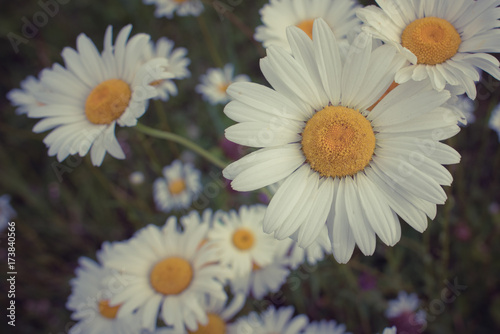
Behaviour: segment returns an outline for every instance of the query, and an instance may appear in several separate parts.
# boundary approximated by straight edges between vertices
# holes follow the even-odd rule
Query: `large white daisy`
[[[226,103],[229,101],[229,97],[226,91],[229,85],[235,82],[247,82],[251,79],[246,75],[242,74],[234,76],[234,64],[226,64],[223,69],[215,68],[208,69],[206,74],[202,75],[200,78],[201,83],[196,86],[196,91],[201,94],[203,99],[213,105]]]
[[[499,61],[494,57],[484,52],[500,52],[500,36],[498,28],[500,24],[500,11],[496,7],[500,4],[499,0],[458,0],[454,1],[444,0],[423,0],[419,1],[403,0],[376,0],[380,7],[368,6],[358,10],[357,15],[365,24],[363,28],[374,36],[395,47],[411,63],[396,72],[395,81],[399,83],[405,82],[411,79],[419,81],[429,77],[434,88],[440,91],[444,89],[446,84],[458,85],[464,88],[471,99],[476,99],[476,88],[474,82],[479,80],[480,76],[478,69],[484,70],[496,78],[500,79]]]
[[[294,312],[294,308],[290,306],[277,309],[273,306],[271,306],[260,315],[255,312],[251,312],[248,316],[240,318],[228,327],[228,334],[238,334],[242,333],[251,334],[272,334],[276,333],[287,334],[299,334],[308,325],[308,319],[306,315],[301,315],[293,316]]]
[[[263,232],[262,227],[262,221],[264,217],[266,209],[265,205],[254,205],[249,207],[245,206],[240,207],[239,212],[233,210],[221,218],[219,223],[215,223],[213,227],[208,234],[208,239],[212,245],[219,253],[221,264],[229,266],[234,272],[234,276],[239,276],[248,275],[251,271],[253,266],[256,265],[261,267],[270,264],[273,260],[273,254],[277,246],[276,240],[271,236]]]
[[[84,34],[79,35],[77,42],[77,50],[68,47],[63,50],[62,55],[66,67],[56,64],[50,69],[43,70],[40,75],[40,82],[47,90],[34,96],[41,106],[29,107],[28,116],[34,118],[44,118],[34,126],[33,131],[38,133],[53,129],[51,133],[43,140],[49,148],[49,156],[57,155],[58,160],[61,161],[71,154],[85,155],[90,151],[92,163],[97,166],[101,164],[107,152],[116,158],[122,159],[125,155],[114,134],[115,125],[126,126],[134,126],[146,110],[148,100],[156,95],[156,89],[148,84],[154,81],[172,77],[171,73],[165,71],[166,59],[156,58],[146,63],[143,62],[142,54],[150,38],[147,34],[137,34],[127,42],[132,26],[128,25],[121,30],[113,46],[112,41],[112,28],[108,27],[105,35],[103,52],[100,54],[90,39]]]
[[[71,280],[72,292],[67,301],[66,307],[73,312],[71,316],[77,323],[70,328],[69,333],[74,334],[106,333],[113,334],[136,334],[140,332],[140,324],[136,314],[131,314],[126,317],[118,318],[116,316],[121,305],[111,306],[109,303],[109,299],[113,293],[123,287],[119,282],[126,282],[119,272],[102,266],[101,264],[106,258],[113,247],[110,243],[104,243],[102,249],[97,252],[98,263],[88,258],[82,256],[79,260],[79,266],[75,271],[76,277]]]
[[[156,205],[159,210],[167,213],[174,209],[183,209],[188,208],[191,204],[199,195],[202,189],[200,177],[201,177],[200,171],[194,168],[192,164],[188,163],[184,164],[179,160],[175,160],[172,164],[163,168],[163,178],[156,179],[153,185],[153,194]]]
[[[360,22],[355,13],[358,6],[359,6],[355,0],[334,0],[330,1],[318,0],[272,0],[260,10],[261,20],[263,25],[257,27],[254,38],[258,41],[262,42],[264,47],[268,47],[274,45],[290,50],[286,35],[286,28],[293,25],[298,27],[304,31],[312,38],[312,29],[314,20],[321,17],[332,29],[337,39],[342,39],[346,38],[348,34],[360,26]]]
[[[155,17],[165,17],[170,19],[173,18],[175,12],[179,16],[199,16],[203,12],[204,8],[203,3],[199,0],[142,0],[146,4],[156,4]]]
[[[29,76],[20,83],[21,89],[16,88],[8,92],[7,97],[10,101],[13,106],[17,107],[16,112],[18,114],[27,114],[30,108],[43,105],[35,96],[45,93],[47,89],[38,79],[32,76]]]
[[[229,270],[218,264],[217,253],[206,244],[200,247],[201,242],[206,234],[207,224],[202,224],[196,229],[188,229],[181,233],[177,228],[177,222],[175,217],[171,217],[162,228],[152,225],[145,227],[126,243],[117,248],[104,262],[106,267],[113,268],[128,276],[128,284],[110,299],[110,306],[121,304],[118,317],[127,317],[135,311],[139,312],[141,326],[153,332],[157,322],[158,315],[168,326],[172,326],[176,331],[181,332],[186,328],[191,331],[197,330],[199,324],[206,324],[208,320],[207,316],[203,309],[203,300],[207,297],[225,300],[227,296],[223,288],[224,283],[230,274]]]
[[[296,233],[300,247],[308,247],[317,237],[326,222],[334,256],[340,262],[348,262],[357,243],[364,254],[369,255],[375,251],[376,235],[387,245],[394,245],[400,239],[401,229],[397,214],[420,233],[427,228],[427,216],[434,219],[437,204],[443,204],[447,197],[440,185],[451,185],[452,176],[441,164],[457,163],[461,157],[457,152],[438,141],[451,137],[459,131],[453,112],[441,106],[451,97],[448,91],[437,92],[425,82],[408,82],[393,89],[376,106],[372,107],[393,82],[394,73],[406,62],[392,47],[384,45],[372,51],[371,38],[362,33],[357,37],[344,60],[340,57],[338,43],[330,28],[321,18],[314,23],[312,40],[298,28],[290,27],[288,31],[292,54],[273,46],[267,49],[267,57],[261,60],[261,70],[274,89],[251,83],[235,83],[228,88],[228,93],[234,100],[227,105],[224,111],[228,117],[240,123],[226,129],[226,138],[238,144],[262,148],[231,164],[223,172],[225,177],[232,180],[231,186],[238,191],[251,191],[284,180],[269,204],[263,223],[265,233],[273,233],[277,239],[284,239]]]
[[[154,99],[160,99],[164,101],[168,100],[169,95],[176,96],[178,92],[177,87],[173,80],[174,79],[183,79],[189,76],[190,72],[187,67],[190,63],[190,59],[186,57],[188,49],[180,47],[174,49],[174,42],[165,37],[161,37],[155,44],[151,41],[145,51],[144,56],[147,61],[156,58],[163,58],[167,59],[168,63],[166,70],[173,74],[173,78],[169,79],[159,80],[149,84],[154,86],[158,91],[158,96]]]

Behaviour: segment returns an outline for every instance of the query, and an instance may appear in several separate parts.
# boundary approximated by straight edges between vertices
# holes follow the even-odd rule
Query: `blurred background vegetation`
[[[68,159],[59,164],[54,157],[49,157],[42,141],[46,134],[35,134],[30,130],[37,121],[17,114],[4,96],[28,75],[37,75],[42,69],[62,60],[60,53],[65,46],[75,47],[76,36],[84,31],[101,50],[105,28],[111,24],[116,34],[126,24],[133,23],[133,33],[150,33],[154,41],[163,35],[175,41],[177,47],[187,47],[192,77],[178,82],[179,95],[164,103],[151,103],[148,112],[139,120],[144,124],[183,135],[229,161],[246,151],[222,145],[223,129],[232,123],[222,113],[223,106],[210,107],[193,91],[199,77],[209,68],[230,62],[235,64],[236,72],[250,75],[253,81],[265,83],[257,64],[264,51],[247,37],[260,23],[258,11],[266,1],[218,1],[218,11],[207,1],[201,18],[175,16],[172,20],[154,18],[154,6],[146,6],[139,0],[61,0],[56,13],[30,38],[15,51],[7,37],[10,31],[22,37],[22,24],[44,9],[35,1],[2,1],[0,16],[0,193],[12,195],[12,204],[18,213],[16,220],[16,301],[17,315],[14,333],[66,333],[72,322],[64,304],[70,292],[69,283],[80,256],[94,257],[102,242],[129,238],[138,229],[150,223],[162,224],[168,216],[155,210],[152,195],[152,183],[160,174],[161,168],[177,158],[192,162],[203,172],[204,192],[192,209],[228,209],[265,200],[256,194],[234,193],[224,186],[221,170],[175,144],[148,137],[131,128],[118,128],[116,133],[127,155],[126,160],[120,161],[107,156],[101,167],[92,167],[89,157]],[[400,290],[417,293],[428,316],[427,333],[500,333],[500,186],[500,150],[498,137],[487,125],[492,108],[499,103],[500,84],[486,74],[479,83],[475,111],[476,120],[448,142],[463,155],[461,164],[449,167],[454,177],[453,186],[445,189],[449,197],[446,205],[438,207],[438,215],[424,234],[417,233],[403,223],[403,238],[393,249],[379,243],[373,257],[365,257],[357,250],[348,265],[339,265],[330,257],[314,267],[303,267],[292,273],[281,294],[269,297],[267,302],[247,305],[246,311],[265,306],[268,302],[295,306],[297,312],[307,314],[311,320],[336,319],[354,333],[376,333],[389,324],[384,315],[388,300],[394,298]],[[0,298],[3,311],[7,304],[5,232],[0,232],[0,276],[2,280]],[[441,303],[449,281],[468,286],[453,302]],[[204,40],[207,33],[211,37],[221,61],[211,58]],[[135,171],[144,172],[145,183],[132,186],[128,176]],[[0,328],[8,327],[3,316]],[[174,214],[184,215],[188,210]]]

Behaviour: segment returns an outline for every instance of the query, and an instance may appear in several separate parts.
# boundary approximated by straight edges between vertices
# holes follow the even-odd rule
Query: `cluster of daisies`
[[[97,253],[97,262],[85,257],[80,258],[75,278],[70,281],[72,291],[66,307],[73,312],[72,317],[76,322],[69,333],[158,333],[209,333],[214,334],[235,333],[287,333],[291,334],[346,333],[346,326],[333,320],[310,322],[306,315],[296,315],[292,306],[276,308],[271,306],[259,313],[254,311],[244,316],[237,316],[246,304],[255,309],[246,299],[260,300],[270,293],[277,292],[285,282],[290,270],[307,261],[313,263],[324,258],[324,248],[320,245],[314,245],[304,250],[291,240],[278,241],[263,232],[261,224],[265,211],[265,205],[241,206],[240,210],[227,212],[206,210],[201,214],[193,211],[178,220],[171,216],[163,226],[149,225],[140,230],[130,239],[114,243],[105,242]],[[411,306],[419,301],[412,296],[410,308],[409,296],[405,295],[398,300],[389,302],[388,317],[414,311]]]
[[[234,76],[234,64],[208,71],[195,89],[211,104],[226,104],[224,114],[237,123],[226,129],[225,136],[230,142],[257,149],[226,167],[222,172],[236,191],[251,191],[267,187],[273,195],[268,207],[256,205],[225,213],[204,211],[201,217],[194,212],[179,219],[170,218],[164,226],[147,226],[127,241],[103,245],[96,262],[82,258],[68,306],[78,323],[72,333],[96,332],[117,333],[135,333],[141,328],[162,333],[226,333],[339,333],[345,330],[332,322],[309,324],[306,316],[294,316],[291,308],[273,309],[233,321],[248,295],[258,299],[279,289],[290,272],[306,259],[312,263],[331,253],[340,264],[348,262],[357,246],[364,255],[374,254],[377,238],[390,247],[401,239],[400,218],[421,233],[448,197],[442,187],[452,184],[452,176],[444,166],[460,162],[460,155],[443,141],[456,135],[474,116],[471,112],[477,94],[475,85],[483,71],[500,80],[500,62],[490,54],[500,52],[500,0],[377,0],[378,6],[362,7],[353,0],[272,0],[260,10],[263,25],[256,28],[255,37],[266,49],[266,57],[260,60],[260,70],[270,86],[254,83],[245,75]],[[101,53],[84,33],[78,37],[76,49],[63,49],[64,66],[57,64],[41,72],[38,78],[30,77],[8,96],[19,112],[40,120],[33,129],[36,133],[52,130],[44,140],[50,155],[62,160],[71,154],[90,155],[93,165],[101,165],[106,152],[118,159],[125,156],[115,136],[115,125],[132,127],[145,112],[150,99],[166,100],[178,93],[174,81],[189,76],[187,50],[173,48],[173,43],[164,37],[154,44],[146,33],[130,36],[131,26],[124,27],[114,41],[111,27],[107,28]],[[165,212],[188,207],[200,192],[199,172],[176,161],[162,171],[164,175],[153,184],[157,208]],[[157,17],[200,15],[204,9],[200,0],[144,0],[146,4],[156,4]],[[500,133],[500,108],[491,112],[490,127]],[[233,297],[228,302],[227,289]]]

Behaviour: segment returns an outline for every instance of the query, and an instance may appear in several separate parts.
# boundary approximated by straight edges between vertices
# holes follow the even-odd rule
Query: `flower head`
[[[314,23],[312,40],[297,27],[289,27],[288,32],[292,53],[271,45],[267,50],[267,57],[261,60],[261,70],[274,89],[251,83],[235,83],[228,88],[228,93],[233,99],[224,110],[227,116],[239,123],[226,129],[226,138],[238,144],[261,148],[228,166],[223,172],[225,177],[232,180],[231,186],[238,191],[252,191],[283,180],[269,205],[263,223],[265,233],[273,233],[277,239],[284,239],[296,233],[299,246],[307,247],[316,239],[326,223],[334,256],[340,262],[349,261],[356,243],[364,254],[369,255],[375,251],[376,235],[386,244],[392,246],[400,240],[401,231],[398,215],[419,231],[424,231],[427,226],[427,216],[433,219],[436,213],[436,204],[445,203],[446,195],[441,186],[451,184],[452,176],[441,164],[457,163],[460,157],[457,152],[439,141],[450,137],[460,131],[452,111],[442,106],[451,97],[448,91],[437,92],[425,82],[410,82],[397,86],[372,108],[392,83],[395,73],[406,61],[390,46],[384,45],[373,49],[371,37],[361,33],[354,41],[345,58],[341,57],[337,41],[332,31],[321,18]]]
[[[305,328],[308,322],[307,316],[301,315],[293,316],[294,311],[294,307],[283,307],[276,309],[273,305],[260,315],[255,312],[251,312],[248,316],[240,318],[228,328],[228,334],[248,333],[249,334],[270,334],[275,333],[298,334]]]
[[[369,6],[358,10],[357,15],[365,23],[363,29],[392,46],[402,54],[411,63],[399,69],[395,77],[396,82],[402,83],[411,79],[419,81],[429,77],[434,88],[440,91],[444,89],[446,84],[463,87],[471,99],[475,99],[476,93],[474,82],[480,78],[478,69],[486,71],[496,78],[500,79],[499,60],[485,52],[500,52],[500,36],[497,28],[499,24],[500,13],[496,8],[499,2],[493,1],[480,1],[470,0],[458,1],[436,0],[424,0],[416,2],[408,0],[396,1],[376,1],[381,7]]]
[[[169,19],[172,19],[175,12],[179,16],[199,16],[203,12],[204,8],[203,3],[199,0],[142,0],[146,4],[156,4],[155,17],[165,17]]]
[[[196,91],[202,95],[203,99],[213,105],[226,103],[229,101],[229,97],[226,91],[229,85],[235,82],[247,82],[251,80],[247,75],[241,74],[234,77],[234,66],[231,64],[226,64],[223,69],[214,68],[208,69],[207,73],[199,78],[201,83],[196,86]]]
[[[201,192],[201,183],[200,178],[202,174],[189,163],[183,164],[180,160],[175,160],[172,164],[163,168],[163,178],[156,179],[153,185],[154,194],[154,198],[157,208],[162,211],[167,213],[174,209],[184,209],[188,208]]]
[[[187,229],[183,232],[178,231],[175,217],[171,217],[162,228],[152,225],[147,226],[138,232],[135,236],[113,252],[105,262],[105,266],[118,270],[129,278],[130,283],[125,286],[123,290],[115,294],[110,300],[111,305],[122,304],[117,317],[127,316],[134,312],[139,312],[141,319],[141,326],[151,331],[155,329],[158,314],[167,325],[172,326],[177,332],[181,332],[185,329],[192,331],[196,330],[199,324],[205,325],[208,321],[207,314],[202,311],[203,301],[206,297],[224,300],[228,297],[223,289],[224,282],[229,276],[229,271],[218,263],[217,253],[206,244],[201,245],[209,224],[200,224],[198,229]]]
[[[286,35],[286,28],[292,25],[296,26],[306,32],[311,39],[314,20],[321,17],[331,28],[338,40],[345,39],[350,32],[354,30],[359,30],[360,26],[360,22],[355,15],[356,8],[358,7],[357,2],[352,0],[335,0],[331,1],[315,0],[272,0],[260,10],[261,19],[264,24],[256,28],[255,39],[263,43],[263,46],[267,48],[272,44],[290,50]]]
[[[170,73],[165,71],[166,59],[157,58],[144,63],[142,53],[149,40],[149,35],[137,34],[127,42],[132,26],[128,25],[121,30],[113,46],[112,43],[112,27],[107,28],[104,40],[104,50],[101,55],[87,35],[81,34],[77,40],[77,50],[66,48],[61,52],[66,67],[56,64],[50,69],[43,70],[40,75],[40,84],[44,86],[44,93],[35,95],[39,105],[28,108],[28,117],[43,119],[34,126],[33,131],[38,133],[53,129],[51,133],[43,140],[49,148],[49,156],[57,155],[58,160],[61,161],[71,154],[85,155],[90,151],[92,163],[97,166],[101,165],[106,152],[122,160],[125,156],[114,134],[116,124],[123,126],[135,126],[138,118],[144,114],[149,99],[158,93],[149,83],[171,77]]]

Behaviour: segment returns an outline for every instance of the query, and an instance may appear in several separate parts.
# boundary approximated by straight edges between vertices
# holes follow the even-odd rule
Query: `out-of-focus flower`
[[[139,185],[143,183],[145,179],[145,178],[144,174],[140,171],[135,171],[129,175],[129,180],[131,184],[135,185]]]
[[[0,232],[3,231],[11,220],[13,218],[17,215],[16,211],[13,209],[10,203],[11,198],[9,195],[5,194],[5,195],[0,196]]]
[[[203,12],[204,8],[203,3],[199,0],[143,0],[144,4],[156,4],[155,17],[165,17],[169,19],[173,19],[174,13],[179,16],[199,16]]]
[[[283,307],[276,309],[273,305],[260,315],[255,312],[251,312],[248,316],[239,318],[239,319],[228,327],[227,334],[234,334],[247,333],[251,334],[270,333],[275,333],[298,334],[307,326],[308,320],[307,316],[301,315],[293,316],[294,311],[294,307]]]
[[[500,142],[500,104],[496,106],[492,112],[489,121],[489,125],[490,129],[496,131]]]
[[[29,109],[33,107],[41,106],[44,104],[38,100],[37,96],[46,92],[47,88],[36,78],[32,76],[29,76],[20,83],[21,89],[16,88],[8,92],[7,97],[10,101],[13,106],[17,107],[16,112],[18,114],[24,114],[28,113]]]
[[[213,68],[208,69],[206,74],[202,75],[200,78],[201,83],[196,86],[196,91],[201,94],[203,99],[213,105],[220,104],[224,104],[230,101],[226,91],[229,85],[235,82],[247,82],[251,79],[246,75],[242,74],[234,76],[234,68],[233,64],[226,64],[223,69]]]

